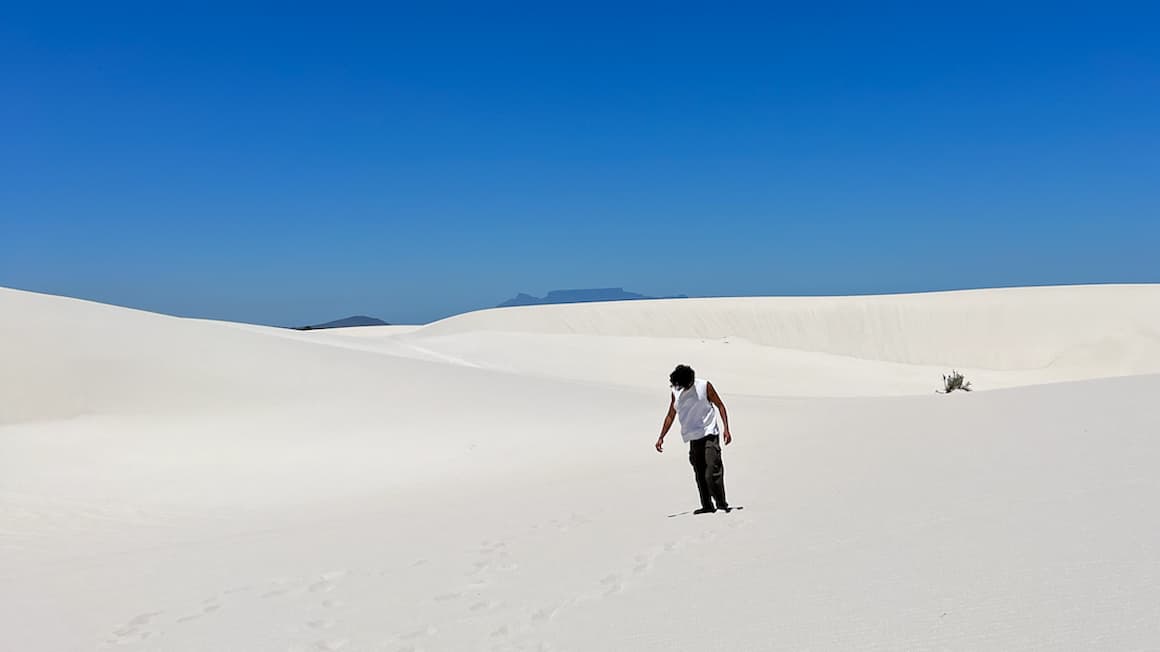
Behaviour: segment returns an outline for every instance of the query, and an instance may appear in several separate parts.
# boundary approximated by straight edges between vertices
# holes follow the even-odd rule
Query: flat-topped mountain
[[[556,290],[551,291],[543,298],[521,293],[515,297],[501,303],[497,307],[593,302],[669,298],[687,298],[683,295],[670,297],[652,297],[632,292],[628,292],[621,288],[593,288],[591,289],[578,289]]]

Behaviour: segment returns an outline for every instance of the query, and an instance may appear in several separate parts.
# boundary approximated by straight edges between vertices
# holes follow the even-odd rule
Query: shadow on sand
[[[712,513],[728,513],[730,512],[745,509],[741,506],[734,506],[724,510],[718,510],[715,512],[709,512]],[[685,511],[667,515],[667,518],[671,518],[693,514],[693,510]],[[698,515],[704,515],[703,513]]]

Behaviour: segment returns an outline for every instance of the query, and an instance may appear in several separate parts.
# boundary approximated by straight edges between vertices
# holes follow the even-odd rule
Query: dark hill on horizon
[[[507,307],[535,305],[611,301],[680,298],[687,298],[686,294],[668,297],[652,297],[632,292],[627,292],[622,288],[593,288],[587,289],[553,290],[542,298],[522,293],[513,298],[500,303],[497,307]]]
[[[360,316],[353,316],[315,325],[309,325],[295,328],[298,330],[311,330],[352,327],[389,325],[389,323],[377,318],[358,315]]]

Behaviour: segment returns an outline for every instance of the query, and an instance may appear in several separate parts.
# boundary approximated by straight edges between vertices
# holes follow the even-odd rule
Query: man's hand
[[[725,445],[729,445],[732,440],[732,436],[731,434],[727,429],[724,434],[724,441]]]
[[[655,444],[655,448],[658,453],[663,453],[663,437],[657,439]]]

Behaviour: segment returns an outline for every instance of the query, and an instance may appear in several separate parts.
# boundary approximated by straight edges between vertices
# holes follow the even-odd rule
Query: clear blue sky
[[[336,3],[205,4],[88,2],[0,8],[0,285],[77,296],[175,314],[279,324],[310,323],[362,312],[398,322],[423,321],[496,303],[519,292],[614,285],[649,294],[730,295],[888,292],[1005,285],[1160,281],[1160,13],[1157,3],[1013,3],[825,4],[530,4]]]

